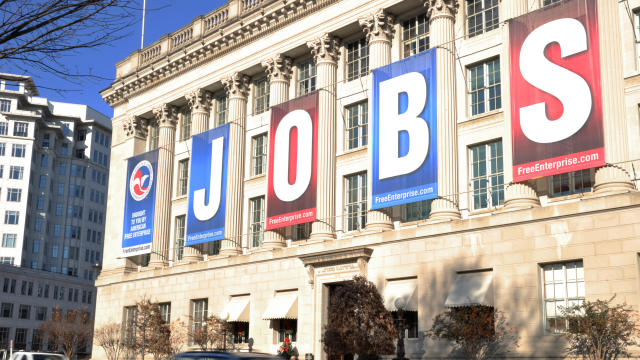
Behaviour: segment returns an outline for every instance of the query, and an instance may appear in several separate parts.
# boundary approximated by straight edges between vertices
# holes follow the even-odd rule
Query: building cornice
[[[161,39],[142,49],[135,51],[127,58],[116,64],[116,80],[107,88],[100,92],[104,99],[111,107],[125,102],[131,97],[148,90],[181,74],[207,63],[228,53],[237,48],[257,40],[327,6],[340,0],[268,0],[252,6],[244,6],[245,2],[230,0],[227,4],[204,16],[197,18],[190,24],[173,33],[165,35]]]

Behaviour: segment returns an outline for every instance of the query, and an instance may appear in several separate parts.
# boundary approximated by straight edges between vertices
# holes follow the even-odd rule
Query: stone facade
[[[638,52],[627,10],[640,8],[640,0],[613,5],[598,1],[600,30],[603,34],[602,69],[622,65],[623,72],[603,71],[603,80],[616,84],[603,89],[606,152],[608,167],[587,171],[581,183],[577,175],[543,178],[511,185],[511,140],[509,120],[508,19],[536,10],[549,1],[501,1],[497,6],[496,25],[469,36],[467,1],[353,0],[232,1],[116,64],[117,81],[101,95],[114,107],[112,159],[122,160],[164,144],[167,179],[156,207],[156,222],[162,221],[162,235],[156,233],[150,261],[143,256],[122,259],[120,255],[126,161],[113,161],[110,175],[106,238],[104,269],[98,280],[97,325],[122,321],[124,308],[144,296],[170,305],[170,318],[191,321],[193,299],[207,299],[208,314],[221,314],[233,296],[249,295],[249,334],[255,350],[274,353],[279,345],[278,320],[264,317],[271,300],[283,291],[297,290],[295,346],[300,354],[310,353],[325,360],[320,337],[326,319],[330,285],[363,274],[376,284],[382,295],[396,280],[414,279],[418,328],[406,338],[407,356],[412,359],[447,356],[449,349],[423,336],[436,314],[444,310],[447,297],[456,278],[468,272],[491,271],[493,306],[503,311],[522,337],[514,357],[563,358],[564,337],[549,332],[553,317],[549,309],[549,269],[556,267],[568,289],[569,266],[579,266],[576,294],[555,297],[564,301],[611,298],[639,306],[640,198],[633,180],[640,123],[637,108],[640,102]],[[397,206],[381,211],[354,213],[349,205],[366,206],[366,198],[353,199],[347,190],[353,174],[366,186],[369,158],[366,143],[352,144],[349,135],[354,105],[371,112],[369,71],[354,72],[353,50],[368,45],[370,69],[410,56],[414,45],[420,50],[419,28],[429,27],[430,48],[437,47],[438,76],[439,162],[441,199],[415,207]],[[264,233],[253,215],[267,189],[266,173],[256,161],[256,144],[269,130],[270,111],[259,106],[265,88],[260,85],[265,78],[270,82],[268,104],[274,105],[305,94],[310,64],[314,64],[316,89],[320,91],[318,215],[322,222]],[[233,196],[227,198],[227,238],[217,247],[210,245],[181,249],[184,233],[180,217],[187,213],[187,197],[180,189],[180,162],[190,159],[190,136],[218,125],[221,119],[232,124],[229,176],[234,180]],[[471,69],[498,58],[502,107],[472,115],[469,93]],[[503,183],[494,189],[505,196],[480,193],[473,183],[472,162],[475,149],[500,145]],[[168,116],[156,108],[174,109],[172,151],[166,151],[170,125],[154,123]],[[105,358],[100,349],[94,348],[93,358]]]

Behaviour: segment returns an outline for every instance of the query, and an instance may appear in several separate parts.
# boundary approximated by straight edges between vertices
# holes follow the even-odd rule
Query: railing
[[[160,55],[161,53],[161,48],[162,50],[161,44],[156,44],[158,45],[154,45],[147,49],[142,51],[140,55],[140,64],[144,64],[154,59]]]
[[[191,26],[188,28],[180,31],[174,35],[171,35],[170,48],[172,50],[184,44],[189,42],[189,40],[191,40],[193,36],[193,27]]]
[[[254,8],[258,7],[260,4],[266,2],[263,0],[242,0],[242,7],[241,11],[244,12],[246,12],[251,10]]]
[[[218,9],[213,13],[211,13],[205,16],[204,21],[204,28],[205,32],[209,32],[221,26],[229,17],[229,10],[228,6],[224,6],[226,7],[222,9]]]

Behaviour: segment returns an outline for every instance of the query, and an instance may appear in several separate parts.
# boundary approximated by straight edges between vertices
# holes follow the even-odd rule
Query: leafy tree
[[[356,276],[353,280],[342,283],[336,288],[329,301],[329,317],[323,333],[323,346],[328,355],[342,357],[348,354],[357,354],[361,356],[371,356],[387,354],[393,354],[395,349],[394,342],[396,331],[391,313],[385,309],[382,299],[374,284],[361,276]]]
[[[191,328],[188,333],[189,336],[195,344],[199,346],[202,351],[211,350],[220,350],[233,345],[232,337],[232,328],[228,322],[215,315],[210,315],[206,320],[204,325],[196,328]]]
[[[106,356],[108,360],[119,360],[124,355],[126,346],[122,340],[121,324],[110,322],[96,329],[94,335],[94,341],[96,344],[104,349]]]
[[[497,354],[503,354],[518,346],[517,330],[507,323],[503,313],[489,306],[476,305],[451,308],[442,313],[437,315],[427,336],[454,342],[455,346],[462,351],[466,359],[471,359],[475,360],[488,359]]]
[[[78,349],[89,342],[91,338],[93,328],[89,314],[86,309],[76,310],[71,310],[64,312],[57,307],[52,314],[51,319],[42,324],[40,328],[42,334],[47,336],[50,344],[53,343],[64,353],[67,358],[72,359],[77,353]]]
[[[588,301],[561,310],[568,323],[567,336],[569,341],[568,350],[571,355],[582,357],[589,360],[610,360],[630,356],[627,350],[629,346],[637,345],[637,339],[640,334],[637,327],[638,313],[634,311],[626,304],[612,304],[613,298],[607,301],[602,300]]]
[[[6,69],[12,67],[27,73],[48,72],[63,78],[86,75],[69,68],[65,63],[64,56],[75,55],[77,50],[111,45],[114,41],[126,35],[130,26],[137,21],[133,6],[137,6],[136,0],[71,0],[59,1],[37,0],[0,0],[0,53],[0,63]]]

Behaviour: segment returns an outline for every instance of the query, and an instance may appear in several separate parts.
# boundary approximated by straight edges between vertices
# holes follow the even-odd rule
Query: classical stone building
[[[108,117],[85,105],[52,101],[39,95],[37,87],[29,75],[0,74],[0,285],[0,350],[8,349],[12,341],[14,350],[39,350],[47,346],[38,329],[57,307],[62,310],[84,310],[94,314],[96,292],[94,282],[101,265],[105,222],[107,185],[111,142],[111,123]],[[81,352],[91,353],[89,347]]]
[[[592,2],[581,0],[283,0],[232,1],[116,63],[116,81],[101,94],[114,109],[112,152],[103,271],[97,282],[96,326],[113,321],[122,323],[125,334],[130,336],[135,302],[145,295],[160,303],[166,320],[183,319],[196,328],[207,314],[222,314],[235,324],[235,346],[244,349],[251,338],[254,350],[274,353],[285,335],[291,337],[299,353],[325,359],[321,338],[331,286],[361,273],[376,284],[388,308],[397,316],[397,305],[406,309],[405,345],[410,359],[448,356],[448,348],[424,336],[436,314],[448,307],[476,303],[496,306],[519,331],[521,346],[511,356],[526,358],[564,357],[560,307],[590,299],[610,299],[639,306],[640,198],[635,186],[639,136],[640,70],[638,36],[640,1],[597,1],[597,13],[601,102],[606,165],[514,183],[512,148],[509,31],[511,20],[529,13],[542,14]],[[371,211],[371,127],[373,70],[430,49],[436,50],[438,198]],[[318,90],[317,221],[265,232],[265,220],[270,107]],[[184,247],[192,136],[230,122],[224,241]],[[126,257],[121,256],[125,193],[129,186],[126,159],[158,148],[156,199],[151,254]],[[95,346],[94,358],[105,358]],[[191,176],[205,176],[192,167]]]

